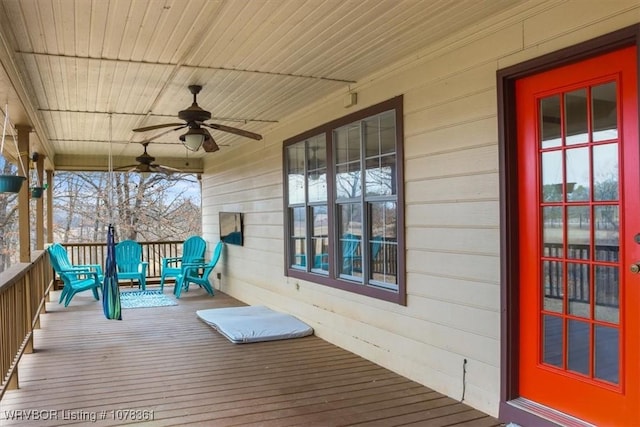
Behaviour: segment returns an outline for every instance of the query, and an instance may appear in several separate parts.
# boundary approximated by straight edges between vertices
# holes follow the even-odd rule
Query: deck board
[[[123,322],[104,319],[100,305],[87,294],[78,294],[66,310],[52,298],[34,336],[35,353],[25,355],[19,366],[20,389],[8,391],[0,402],[0,426],[37,425],[43,426],[86,425],[94,415],[100,426],[132,424],[133,420],[124,420],[114,413],[118,410],[152,410],[153,420],[146,422],[135,421],[136,425],[168,426],[189,425],[218,426],[246,425],[273,426],[391,426],[395,425],[492,427],[501,425],[498,420],[313,336],[289,340],[247,344],[233,344],[195,316],[196,310],[242,305],[238,301],[222,293],[212,298],[195,289],[182,297],[175,306],[123,310]],[[9,411],[52,411],[55,419],[37,421],[21,419],[6,419]]]

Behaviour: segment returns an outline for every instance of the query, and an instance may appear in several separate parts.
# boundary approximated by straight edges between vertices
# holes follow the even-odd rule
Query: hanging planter
[[[37,187],[32,187],[30,188],[31,192],[31,197],[34,198],[41,198],[43,194],[43,191],[48,188],[48,184],[44,184],[43,186]]]
[[[22,176],[14,175],[0,175],[0,193],[18,193],[20,190],[24,181],[26,181],[26,177]]]
[[[39,183],[43,182],[40,178],[37,173],[35,163],[39,160],[39,155],[37,152],[32,154],[32,160],[34,163],[34,171],[36,175],[34,181],[36,183],[40,184],[40,185],[35,186],[30,188],[31,193],[31,197],[37,199],[41,198],[44,190],[48,188],[48,184],[43,185]]]
[[[45,186],[41,187],[32,187],[31,190],[31,197],[34,198],[41,198],[44,190],[47,188],[46,183]]]
[[[26,177],[18,175],[0,175],[0,193],[16,193],[20,192],[23,182],[26,181]],[[2,134],[2,139],[0,143],[0,154],[4,153],[4,145],[7,127],[8,124],[13,134],[13,130],[9,121],[8,112],[8,106],[6,106],[4,112],[4,122]],[[16,138],[14,134],[13,138],[16,145],[16,151],[19,152]],[[22,164],[22,160],[18,154],[18,159],[24,172],[24,165]]]

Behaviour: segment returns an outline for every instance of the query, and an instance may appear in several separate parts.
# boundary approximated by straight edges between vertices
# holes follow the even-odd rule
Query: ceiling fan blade
[[[168,127],[174,127],[176,126],[183,127],[187,126],[183,123],[168,123],[164,124],[154,125],[133,129],[132,131],[135,132],[142,132]]]
[[[218,151],[219,149],[218,145],[217,145],[213,139],[208,138],[203,142],[202,146],[205,152],[209,153]]]
[[[211,124],[207,123],[203,123],[203,125],[213,129],[235,134],[256,140],[261,140],[262,136],[256,133],[251,132],[233,127],[213,123]]]
[[[133,172],[136,168],[139,165],[135,164],[137,165],[128,165],[119,167],[114,169],[115,172]]]
[[[219,148],[209,131],[206,129],[202,128],[203,131],[206,135],[205,139],[202,145],[203,148],[205,152],[214,152],[219,150]]]
[[[139,142],[139,143],[144,144],[151,142],[156,139],[167,134],[180,129],[185,128],[188,126],[186,124],[181,126],[161,132],[150,137],[144,140]]]
[[[151,167],[156,169],[160,172],[167,174],[176,173],[182,173],[183,171],[179,169],[164,165],[160,165],[152,164]]]

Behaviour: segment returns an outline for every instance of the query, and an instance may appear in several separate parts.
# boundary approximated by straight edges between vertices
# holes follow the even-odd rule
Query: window
[[[402,97],[398,97],[327,124],[285,141],[284,150],[286,241],[286,275],[403,304],[405,304],[404,283],[402,176]]]

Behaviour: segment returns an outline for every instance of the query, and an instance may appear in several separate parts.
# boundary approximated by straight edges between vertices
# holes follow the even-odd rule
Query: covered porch
[[[123,410],[153,411],[154,424],[423,425],[495,425],[501,422],[529,427],[639,425],[640,298],[640,149],[638,145],[638,58],[640,54],[640,2],[636,0],[362,0],[343,2],[332,0],[55,1],[27,2],[0,0],[0,89],[12,131],[3,154],[12,164],[24,164],[27,181],[17,195],[20,264],[0,280],[0,409],[8,411],[76,409],[75,417],[100,417],[118,425]],[[129,310],[123,322],[106,322],[95,302],[78,298],[64,311],[57,304],[44,247],[54,241],[52,200],[65,172],[103,172],[111,169],[126,170],[122,176],[176,170],[199,176],[201,236],[210,248],[222,239],[223,213],[239,216],[240,245],[230,245],[212,277],[216,298],[189,293],[175,307]],[[194,317],[198,307],[262,305],[295,315],[315,329],[313,338],[235,347]],[[30,201],[29,188],[48,183],[44,198]],[[187,144],[187,136],[196,134],[203,146]]]
[[[20,388],[6,392],[0,403],[0,424],[4,426],[21,425],[64,425],[95,421],[100,425],[119,425],[133,423],[160,425],[250,425],[273,426],[296,425],[381,425],[464,426],[485,427],[501,425],[498,420],[314,336],[296,339],[249,344],[233,344],[195,316],[195,311],[201,309],[245,305],[220,291],[213,299],[196,288],[182,296],[175,306],[123,310],[123,321],[107,321],[100,306],[88,292],[77,295],[67,309],[57,303],[57,291],[53,292],[33,337],[34,353],[24,355],[19,365]]]

